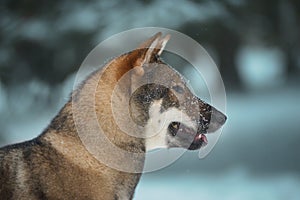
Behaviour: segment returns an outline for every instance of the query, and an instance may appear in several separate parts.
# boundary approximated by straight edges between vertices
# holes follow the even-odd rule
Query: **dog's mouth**
[[[178,122],[171,122],[168,128],[170,134],[174,137],[178,137],[184,145],[185,146],[190,150],[196,150],[207,145],[208,144],[208,140],[205,134],[207,133],[200,130],[197,130],[197,132],[191,128],[186,126],[182,123]]]

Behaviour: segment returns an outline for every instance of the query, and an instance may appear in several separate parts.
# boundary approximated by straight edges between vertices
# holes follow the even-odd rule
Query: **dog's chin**
[[[173,145],[176,147],[180,147],[185,148],[189,150],[197,150],[207,145],[208,143],[207,137],[206,137],[204,133],[198,132],[197,132],[191,128],[188,127],[178,122],[172,122],[169,126],[169,132],[176,141],[177,145]]]
[[[205,134],[199,133],[197,133],[192,143],[189,147],[188,149],[191,150],[197,150],[201,148],[202,147],[206,146],[208,143],[207,136],[206,138]]]

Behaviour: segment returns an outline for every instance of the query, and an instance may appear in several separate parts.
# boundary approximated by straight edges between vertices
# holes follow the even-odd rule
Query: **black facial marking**
[[[137,100],[138,100],[144,104],[150,104],[154,100],[158,100],[164,98],[167,94],[168,90],[169,89],[161,85],[155,84],[148,84],[139,88],[135,93],[137,92],[139,94],[136,96]]]
[[[147,84],[142,86],[135,91],[132,95],[130,99],[130,105],[134,105],[135,111],[130,113],[132,118],[135,122],[143,126],[149,118],[149,113],[148,113],[151,103],[156,100],[161,100],[162,98],[162,104],[160,112],[164,112],[166,110],[171,107],[179,107],[179,101],[170,89],[162,85],[151,83],[152,84]],[[134,117],[133,113],[139,113],[139,115]]]
[[[162,112],[170,108],[171,107],[177,108],[181,105],[179,105],[179,101],[175,95],[172,91],[168,89],[166,94],[163,99],[162,105],[162,109],[161,112]]]

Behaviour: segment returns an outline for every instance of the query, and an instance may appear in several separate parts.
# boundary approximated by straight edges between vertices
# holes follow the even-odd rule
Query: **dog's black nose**
[[[226,122],[227,118],[224,114],[219,111],[215,109],[214,109],[212,113],[212,118],[216,118],[214,119],[221,125],[222,125]]]
[[[207,132],[209,133],[211,132],[215,132],[217,130],[226,122],[227,118],[223,113],[212,107],[211,117]]]

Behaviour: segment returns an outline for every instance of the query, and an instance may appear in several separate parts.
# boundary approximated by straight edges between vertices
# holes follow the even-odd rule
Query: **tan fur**
[[[181,110],[185,113],[185,125],[189,125],[185,130],[204,131],[208,130],[210,120],[214,119],[212,131],[222,126],[226,119],[224,115],[198,98],[182,83],[182,92],[176,92],[176,86],[182,82],[182,77],[169,66],[165,64],[158,58],[169,39],[169,35],[162,38],[161,33],[158,33],[131,52],[122,55],[112,60],[101,69],[91,74],[72,94],[70,99],[41,135],[30,141],[0,148],[0,199],[98,199],[103,200],[132,199],[135,188],[142,174],[136,172],[142,172],[146,149],[146,144],[151,144],[147,149],[152,149],[156,147],[179,147],[196,149],[201,147],[202,141],[192,141],[198,137],[178,131],[179,135],[175,137],[165,131],[164,132],[168,140],[164,141],[164,135],[160,135],[155,138],[144,138],[152,129],[148,122],[150,116],[154,116],[158,120],[162,110],[180,115]],[[106,166],[109,161],[130,170],[119,170],[113,166]],[[151,102],[140,100],[147,93],[152,91]],[[156,108],[156,113],[152,114],[153,102],[159,102],[160,109]],[[148,84],[148,77],[144,76],[154,74],[151,79],[157,84]],[[95,151],[90,150],[90,146],[85,146],[86,139]],[[129,132],[124,131],[121,127],[130,127]],[[145,85],[140,88],[138,84],[145,81]],[[106,146],[106,140],[110,142],[112,146]],[[164,87],[164,83],[168,83],[170,88]],[[161,74],[166,75],[165,80],[161,78]],[[114,108],[120,116],[115,116]],[[173,119],[169,119],[168,123],[172,122]]]
[[[90,154],[83,145],[77,133],[77,129],[73,119],[72,100],[75,102],[84,102],[86,112],[80,113],[80,118],[84,120],[89,121],[91,111],[95,108],[99,123],[107,136],[114,144],[126,150],[134,152],[144,153],[145,147],[142,140],[129,136],[121,131],[114,122],[110,107],[112,91],[120,78],[127,72],[135,67],[137,71],[136,76],[142,76],[143,72],[140,66],[144,61],[145,57],[148,56],[147,61],[153,56],[147,55],[148,45],[152,45],[151,41],[144,44],[142,48],[121,56],[108,63],[103,69],[98,71],[93,74],[83,83],[81,87],[72,94],[72,99],[67,103],[53,120],[49,126],[40,136],[33,140],[19,144],[8,146],[0,149],[0,195],[1,199],[103,199],[107,200],[114,199],[131,199],[135,188],[140,177],[140,174],[121,172],[111,168],[101,163]],[[139,168],[143,167],[144,158],[141,158]],[[157,35],[149,40],[156,40],[160,35]],[[92,105],[94,96],[98,100]],[[88,96],[92,93],[96,95]],[[130,83],[126,87],[130,87]]]

